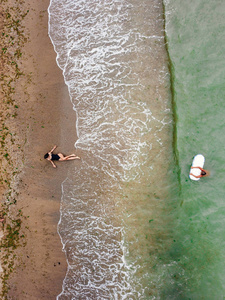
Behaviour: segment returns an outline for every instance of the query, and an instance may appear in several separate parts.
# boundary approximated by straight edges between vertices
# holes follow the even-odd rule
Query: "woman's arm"
[[[58,147],[55,145],[50,152],[51,153]]]
[[[51,162],[53,167],[56,168],[56,166],[52,160],[49,161]]]

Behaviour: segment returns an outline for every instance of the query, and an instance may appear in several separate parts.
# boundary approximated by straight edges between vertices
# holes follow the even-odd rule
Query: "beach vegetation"
[[[31,73],[26,74],[26,70],[23,70],[21,60],[23,53],[23,46],[30,39],[25,33],[25,28],[23,24],[23,20],[29,12],[29,10],[22,10],[21,1],[16,0],[11,8],[7,0],[0,0],[1,5],[0,10],[1,31],[0,48],[0,64],[1,68],[0,81],[1,88],[0,92],[1,96],[1,106],[0,117],[1,121],[0,128],[0,174],[1,194],[3,189],[5,191],[1,200],[0,217],[3,221],[0,224],[0,231],[4,234],[0,239],[0,258],[3,271],[1,275],[2,287],[0,293],[0,299],[7,299],[8,289],[9,291],[8,282],[10,276],[17,264],[15,250],[19,247],[24,247],[26,244],[26,233],[21,228],[23,222],[27,217],[23,215],[22,209],[18,207],[18,197],[17,186],[20,174],[22,169],[24,156],[23,149],[26,140],[26,136],[21,140],[16,133],[18,129],[16,122],[20,109],[15,97],[17,87],[25,93],[26,86],[21,84],[22,77],[27,83],[31,82]]]

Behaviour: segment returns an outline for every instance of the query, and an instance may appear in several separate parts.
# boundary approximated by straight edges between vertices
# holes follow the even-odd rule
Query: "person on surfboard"
[[[47,153],[44,155],[44,159],[45,159],[49,160],[52,164],[53,167],[56,168],[56,166],[53,161],[66,161],[71,160],[80,159],[80,157],[74,154],[68,155],[69,156],[65,156],[61,153],[55,154],[51,153],[56,149],[57,146],[54,146],[51,151]]]
[[[189,174],[195,177],[195,178],[199,178],[204,177],[209,175],[209,171],[202,169],[204,168],[198,167],[191,167],[191,169],[196,168],[200,169],[201,170],[201,174],[197,176],[192,173]]]

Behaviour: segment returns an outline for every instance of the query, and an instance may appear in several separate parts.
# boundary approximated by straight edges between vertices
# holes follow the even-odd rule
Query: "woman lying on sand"
[[[56,165],[52,162],[55,161],[63,161],[79,159],[81,158],[77,156],[74,154],[70,154],[72,155],[65,156],[61,153],[55,154],[51,153],[56,149],[57,146],[54,146],[51,151],[45,154],[44,157],[45,159],[49,160],[52,164],[55,169],[56,167]]]

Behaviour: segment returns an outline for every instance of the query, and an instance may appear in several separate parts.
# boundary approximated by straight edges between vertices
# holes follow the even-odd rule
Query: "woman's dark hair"
[[[206,174],[205,170],[204,172],[203,170],[201,173],[202,176],[205,176]]]
[[[47,152],[44,156],[44,159],[47,159],[49,155]]]

